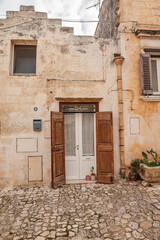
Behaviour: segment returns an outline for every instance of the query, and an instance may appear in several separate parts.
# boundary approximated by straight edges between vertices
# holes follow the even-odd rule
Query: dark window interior
[[[14,73],[22,73],[27,74],[32,73],[36,73],[36,46],[29,46],[19,45],[15,45],[14,48]]]

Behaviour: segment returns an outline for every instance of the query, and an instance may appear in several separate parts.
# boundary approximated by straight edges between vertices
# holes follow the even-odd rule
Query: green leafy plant
[[[139,169],[140,167],[140,163],[142,163],[142,160],[140,159],[134,159],[136,160],[132,160],[131,165],[133,168],[134,169]]]
[[[157,152],[152,149],[149,151],[147,149],[147,152],[148,153],[143,152],[142,151],[143,158],[144,156],[143,163],[143,164],[148,165],[146,166],[153,167],[160,166],[160,161],[157,161],[160,159],[157,153]],[[150,155],[151,155],[154,161],[149,162],[149,158],[147,154],[147,153]]]
[[[154,161],[156,161],[157,163],[158,157],[157,151],[156,153],[152,148],[149,152],[148,150],[147,153],[148,153],[153,157]]]
[[[160,159],[157,153],[157,152],[152,149],[149,151],[143,152],[142,150],[142,153],[143,159],[137,159],[139,158],[132,160],[131,165],[131,169],[132,167],[131,171],[132,177],[134,176],[138,176],[138,173],[140,173],[144,174],[145,170],[142,164],[143,164],[149,167],[155,167],[160,166],[160,161],[157,161]],[[149,156],[147,155],[151,155],[154,161],[149,162]]]
[[[146,164],[147,166],[151,167],[155,167],[160,166],[160,162],[156,161],[158,162],[154,161],[152,162],[150,162]]]
[[[143,168],[141,165],[142,162],[143,164],[143,160],[141,159],[134,159],[136,160],[132,160],[131,164],[133,173],[134,171],[139,172],[137,171],[143,172],[144,169]]]
[[[147,149],[147,153],[150,155],[151,155],[155,162],[159,161],[158,160],[158,156],[157,152],[152,149],[149,151]],[[142,154],[146,163],[147,163],[149,159],[147,154],[144,152],[142,152]]]
[[[94,176],[95,175],[94,171],[94,167],[92,165],[91,170],[91,175]]]
[[[138,172],[140,165],[140,160],[138,159],[134,159],[136,160],[132,160],[131,165],[131,171],[129,175],[129,180],[132,181],[136,181],[138,177]]]
[[[129,178],[132,182],[133,181],[137,180],[138,176],[137,171],[136,171],[132,169],[131,173],[129,174]]]
[[[144,173],[144,169],[142,165],[140,164],[144,162],[143,161],[142,159],[134,159],[133,161],[132,159],[131,166],[132,168],[131,172],[133,175],[137,175],[138,176],[139,175],[138,172]]]
[[[142,155],[147,162],[148,160],[148,155],[144,152],[142,150]]]

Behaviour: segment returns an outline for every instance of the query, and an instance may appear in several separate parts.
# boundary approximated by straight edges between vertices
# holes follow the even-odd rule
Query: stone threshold
[[[88,184],[97,183],[96,179],[95,181],[89,180],[88,181],[86,180],[81,180],[77,179],[79,180],[66,180],[66,184]]]

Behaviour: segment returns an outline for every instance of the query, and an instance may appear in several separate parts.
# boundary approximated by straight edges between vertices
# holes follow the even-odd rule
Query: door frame
[[[62,110],[63,104],[95,104],[96,109],[95,114],[96,112],[96,173],[98,178],[98,174],[100,174],[102,175],[99,177],[103,177],[97,182],[104,183],[113,183],[114,181],[114,156],[113,141],[113,123],[112,112],[109,111],[105,112],[99,112],[99,102],[93,101],[95,102],[89,101],[66,101],[61,100],[63,101],[59,102],[59,113],[63,113]],[[111,172],[107,172],[103,172],[103,168],[101,172],[101,173],[99,172],[98,167],[99,156],[98,153],[98,136],[102,136],[100,135],[97,136],[97,133],[99,133],[99,125],[98,121],[100,120],[102,124],[101,124],[100,128],[102,131],[103,125],[103,124],[107,123],[107,127],[105,128],[108,129],[108,126],[109,126],[107,122],[109,121],[110,126],[109,128],[111,128],[111,135],[112,137],[111,146],[102,146],[104,142],[109,143],[107,142],[106,141],[106,137],[104,137],[109,135],[103,135],[102,140],[100,140],[99,150],[102,152],[105,151],[105,152],[110,151],[112,151],[112,159],[111,164],[112,164],[111,168],[112,168]],[[51,166],[53,167],[53,159],[52,157],[52,162]],[[107,173],[107,177],[106,179],[104,175]],[[52,179],[53,177],[53,171],[52,173]],[[64,183],[66,179],[66,175],[64,181]],[[51,143],[52,141],[52,136],[51,138]],[[101,148],[105,147],[104,148],[104,149]],[[52,111],[51,114],[52,116]],[[51,128],[52,130],[52,127]],[[52,151],[51,152],[52,154]]]
[[[68,104],[75,104],[73,105],[82,104],[94,104],[96,109],[96,112],[94,113],[99,112],[99,102],[95,102],[85,101],[84,102],[78,101],[74,102],[70,101],[71,102],[67,101],[65,102],[64,100],[63,102],[59,102],[59,112],[62,112],[62,109],[63,105]],[[95,150],[96,164],[96,176],[97,174],[97,146],[96,146],[97,144],[95,140]],[[97,130],[96,127],[96,115],[95,117],[95,135]],[[95,136],[96,138],[96,135]]]

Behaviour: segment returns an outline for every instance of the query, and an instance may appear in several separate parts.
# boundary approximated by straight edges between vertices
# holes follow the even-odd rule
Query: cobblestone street
[[[144,187],[138,183],[134,183],[121,180],[120,183],[111,185],[103,184],[88,184],[66,185],[56,190],[54,190],[46,186],[24,187],[6,191],[0,191],[0,239],[8,240],[12,239],[16,240],[21,239],[34,239],[38,240],[53,239],[57,239],[61,240],[66,239],[101,239],[122,239],[120,240],[131,239],[160,240],[160,185],[156,185],[152,187]]]

